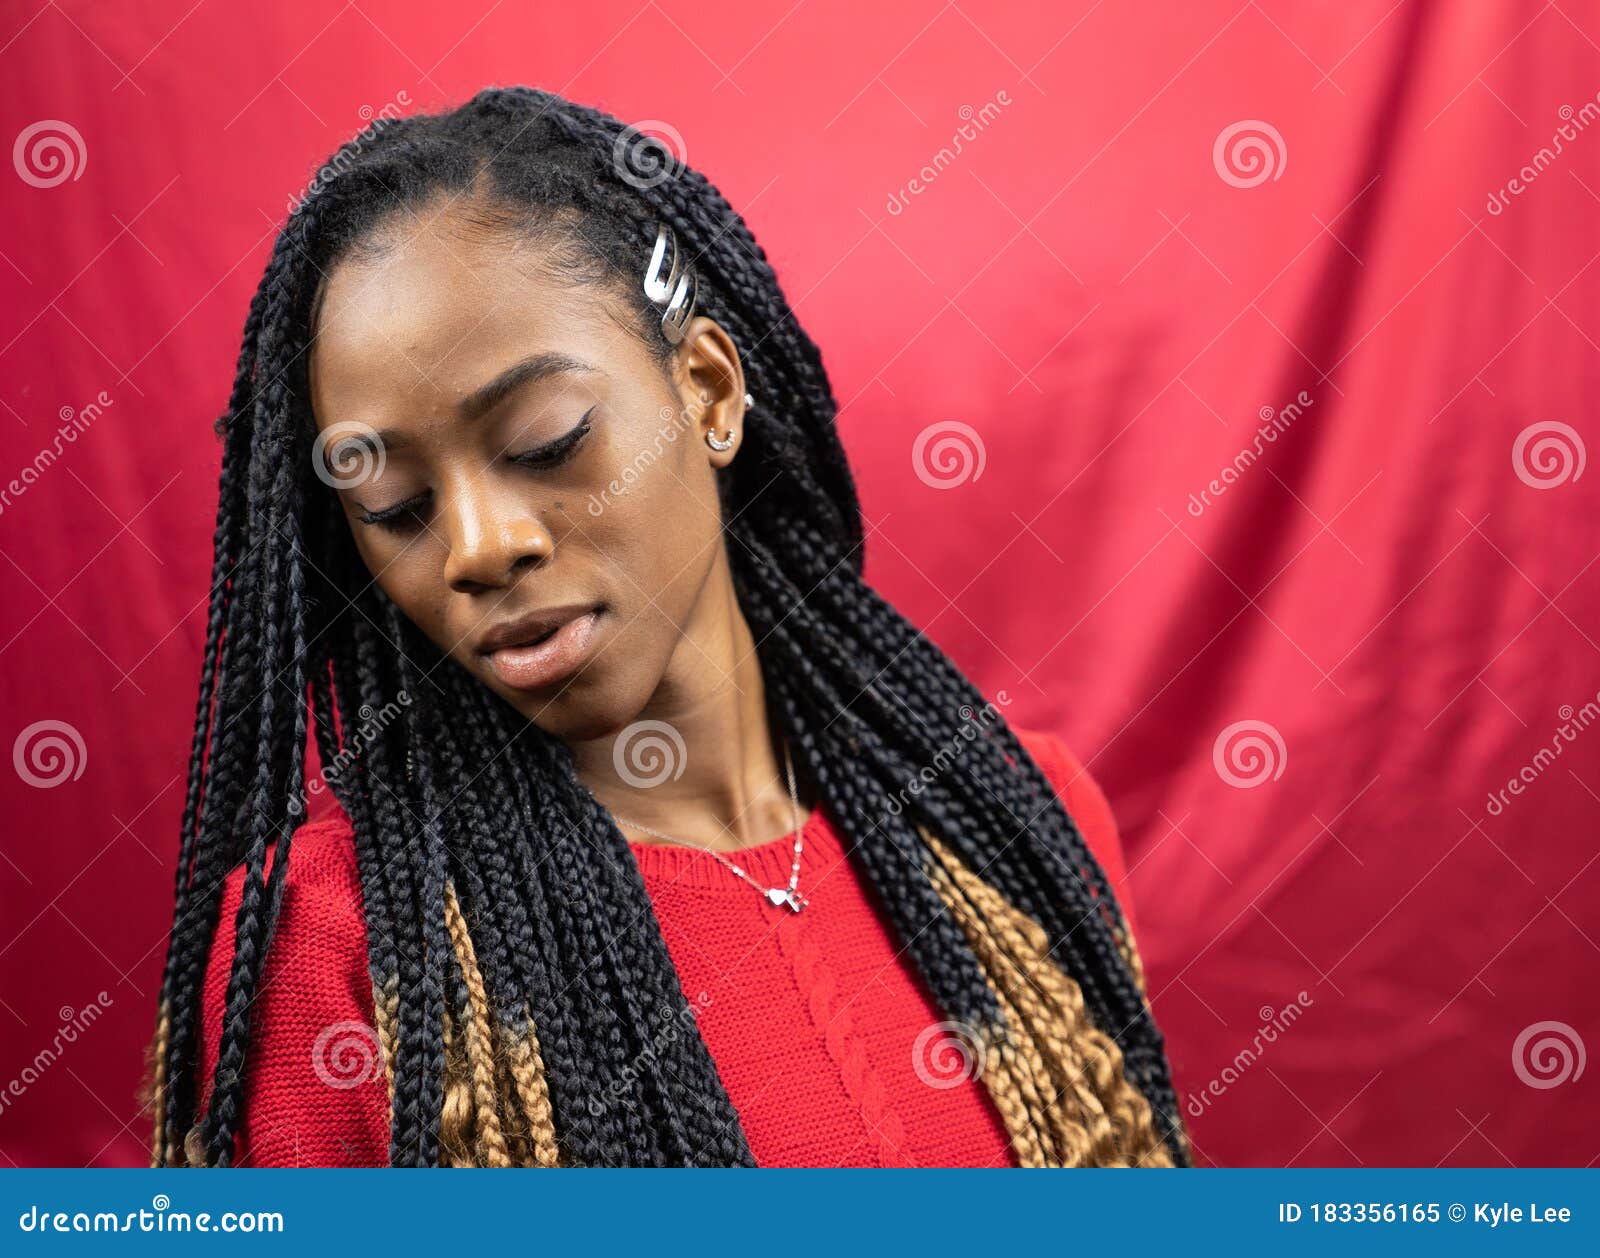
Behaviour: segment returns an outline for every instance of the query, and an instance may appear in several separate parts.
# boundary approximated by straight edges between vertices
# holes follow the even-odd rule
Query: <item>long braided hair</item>
[[[240,1128],[252,1009],[279,914],[295,829],[305,819],[307,723],[353,831],[366,923],[373,1005],[391,1105],[389,1160],[396,1165],[754,1165],[750,1149],[684,996],[627,843],[611,816],[577,778],[571,749],[529,722],[429,642],[369,578],[333,494],[314,474],[307,362],[320,280],[382,223],[438,197],[470,197],[525,231],[561,241],[566,267],[593,282],[624,275],[664,362],[671,350],[639,285],[659,223],[669,224],[699,274],[699,308],[729,331],[760,407],[748,414],[741,456],[719,474],[736,592],[755,637],[773,716],[846,837],[850,859],[874,888],[909,959],[983,1063],[981,1075],[1024,1165],[1186,1165],[1188,1146],[1133,941],[1101,869],[1040,769],[998,715],[975,737],[972,713],[989,705],[954,663],[863,582],[861,516],[819,351],[797,323],[759,244],[719,191],[687,165],[661,176],[638,133],[610,116],[539,90],[487,89],[451,112],[396,119],[343,145],[283,227],[248,312],[232,393],[216,428],[224,443],[203,667],[182,825],[174,917],[152,1050],[153,1165],[229,1165]],[[210,1095],[196,1076],[200,994],[229,872],[246,867]]]

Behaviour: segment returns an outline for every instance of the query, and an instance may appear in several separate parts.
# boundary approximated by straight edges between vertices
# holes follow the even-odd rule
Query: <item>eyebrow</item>
[[[550,351],[533,354],[513,364],[464,397],[456,406],[462,417],[468,420],[481,417],[518,388],[528,383],[563,374],[595,372],[596,367],[566,353]],[[346,438],[328,454],[333,457],[338,449],[350,441],[369,449],[374,445],[373,437],[384,449],[399,450],[410,446],[410,440],[401,429],[385,428],[369,434],[359,433]]]
[[[527,357],[512,365],[459,401],[457,408],[464,419],[473,419],[485,414],[519,387],[531,382],[562,374],[591,372],[597,370],[593,366],[568,354],[557,352],[542,352]]]

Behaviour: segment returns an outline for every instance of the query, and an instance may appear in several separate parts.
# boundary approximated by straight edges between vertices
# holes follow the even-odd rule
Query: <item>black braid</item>
[[[239,1127],[250,1014],[279,911],[292,831],[303,816],[303,750],[309,711],[330,783],[353,822],[374,993],[393,1040],[391,1163],[422,1166],[439,1161],[445,1016],[470,1017],[444,914],[447,882],[460,899],[493,1015],[503,1026],[536,1028],[563,1162],[581,1165],[754,1165],[754,1159],[701,1036],[655,1036],[670,1019],[692,1016],[623,834],[576,774],[570,748],[532,725],[427,640],[370,580],[332,493],[314,479],[306,357],[323,275],[392,219],[443,195],[549,245],[571,278],[626,292],[661,363],[673,353],[639,284],[659,222],[669,224],[700,275],[698,309],[729,331],[760,406],[748,414],[739,458],[720,476],[730,562],[776,718],[946,1017],[980,1027],[1002,1022],[994,987],[931,880],[923,826],[1047,933],[1053,958],[1079,983],[1092,1022],[1116,1040],[1178,1162],[1187,1158],[1160,1034],[1116,942],[1122,915],[1082,835],[1002,717],[973,739],[970,719],[986,700],[952,662],[862,581],[862,518],[820,352],[796,321],[765,254],[739,215],[701,174],[685,166],[663,180],[623,178],[630,131],[611,116],[529,88],[488,89],[451,113],[401,119],[347,143],[327,165],[339,173],[312,192],[283,228],[251,306],[227,414],[204,662],[180,850],[175,921],[163,982],[166,1101],[156,1160],[175,1160],[197,1116],[196,1041],[200,990],[228,871],[246,866],[217,1067],[198,1142],[205,1162],[228,1164]],[[901,808],[889,801],[948,745],[967,749]]]

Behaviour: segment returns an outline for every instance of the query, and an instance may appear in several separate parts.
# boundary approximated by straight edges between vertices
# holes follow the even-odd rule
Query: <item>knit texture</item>
[[[871,890],[847,859],[845,841],[825,805],[806,818],[799,888],[810,904],[799,914],[777,907],[703,851],[669,845],[630,843],[684,991],[758,1164],[775,1166],[1016,1166],[1002,1121],[973,1067],[979,1064],[944,1021],[896,942]],[[253,1011],[254,1042],[245,1071],[245,1115],[234,1164],[254,1166],[369,1166],[386,1164],[389,1138],[387,1089],[376,1037],[360,885],[347,816],[341,812],[301,827],[292,847],[282,912]],[[1132,926],[1124,861],[1110,809],[1097,785],[1055,734],[1017,730],[1095,852]],[[204,985],[200,1043],[203,1091],[210,1090],[243,872],[230,874]],[[793,833],[742,850],[731,858],[764,886],[787,886],[793,854]]]

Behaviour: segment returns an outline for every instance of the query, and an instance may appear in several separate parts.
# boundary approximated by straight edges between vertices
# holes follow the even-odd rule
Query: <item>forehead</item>
[[[334,264],[326,278],[308,363],[317,423],[399,416],[410,409],[451,405],[515,360],[540,351],[565,352],[615,374],[635,372],[650,360],[644,346],[628,327],[629,310],[616,289],[623,282],[580,284],[553,274],[548,247],[510,230],[467,224],[458,209],[448,207],[405,216],[382,232],[376,254],[354,254]]]

